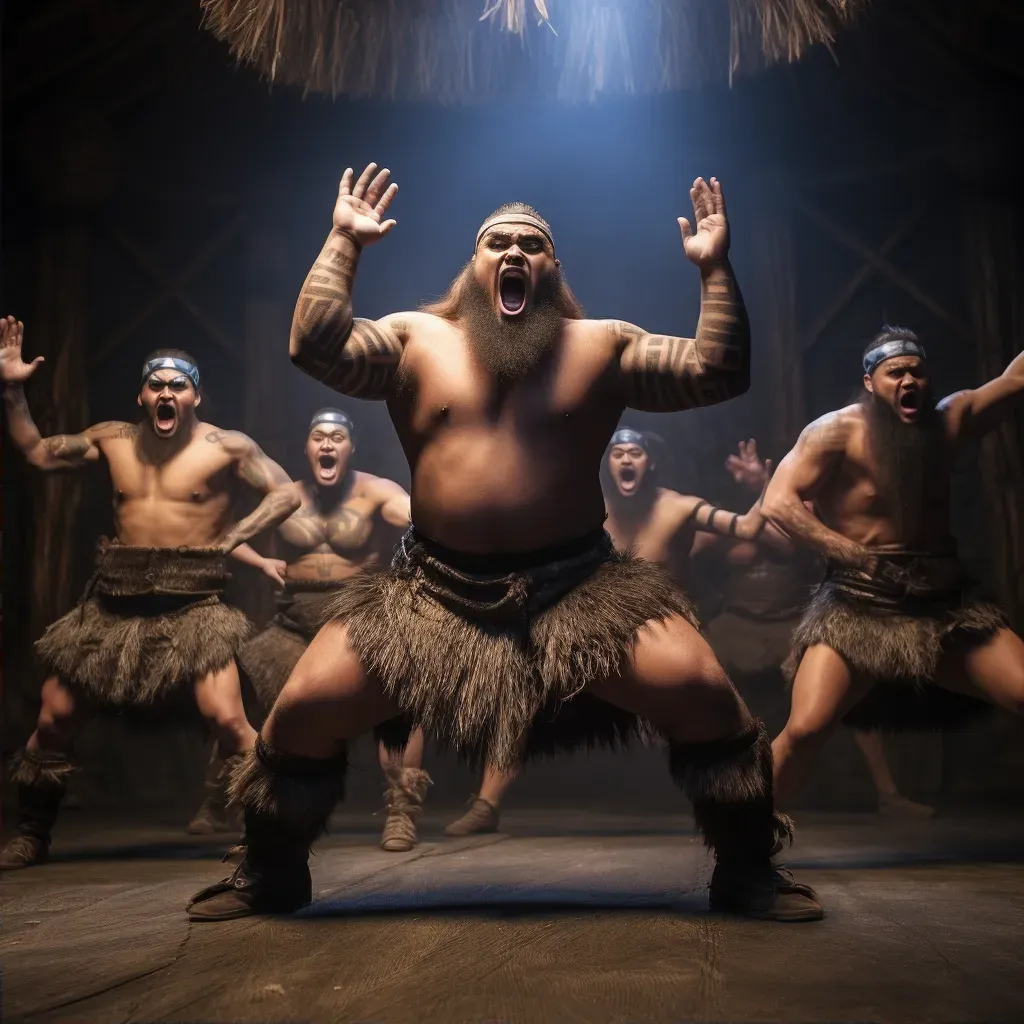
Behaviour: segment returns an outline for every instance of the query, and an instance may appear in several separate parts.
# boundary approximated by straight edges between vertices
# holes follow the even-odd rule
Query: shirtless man
[[[763,511],[776,526],[820,552],[828,560],[825,577],[795,633],[789,673],[793,680],[791,713],[787,725],[774,742],[776,783],[781,795],[794,793],[837,719],[860,728],[935,728],[960,724],[985,701],[1019,713],[1024,705],[1024,642],[1009,629],[1002,611],[973,597],[950,534],[950,473],[953,446],[994,429],[1024,396],[1024,354],[1015,358],[1001,376],[973,390],[960,391],[936,403],[932,395],[924,348],[911,330],[885,327],[863,352],[863,394],[859,402],[810,423],[778,468],[768,488]],[[812,500],[818,516],[805,507]]]
[[[342,410],[327,407],[313,414],[304,447],[310,473],[299,483],[303,505],[277,529],[277,539],[284,544],[284,588],[278,599],[278,612],[271,624],[242,648],[238,661],[268,711],[319,628],[330,597],[339,593],[356,574],[390,562],[394,546],[411,521],[409,495],[395,482],[350,468],[355,449],[353,422]],[[388,813],[382,836],[382,849],[399,852],[411,849],[417,842],[416,825],[430,779],[420,768],[423,748],[423,733],[391,728],[378,738],[379,757],[387,783]]]
[[[657,466],[650,442],[644,433],[625,427],[614,432],[602,467],[601,480],[607,514],[605,526],[615,548],[663,566],[682,587],[685,567],[698,532],[747,541],[754,545],[760,541],[777,542],[789,547],[791,543],[773,529],[766,531],[766,521],[760,516],[757,504],[744,515],[719,509],[706,500],[662,487],[657,483]],[[445,829],[447,834],[457,836],[496,831],[499,822],[501,801],[517,775],[488,766],[483,774],[479,791],[471,800],[467,812]]]
[[[421,311],[353,321],[351,294],[361,250],[385,236],[396,222],[383,219],[397,188],[371,164],[356,181],[350,169],[343,175],[330,235],[299,296],[290,343],[292,361],[323,383],[351,396],[385,400],[411,468],[413,521],[389,570],[360,573],[332,603],[333,617],[307,649],[273,708],[251,754],[232,778],[232,792],[246,811],[246,855],[232,876],[194,896],[189,916],[206,921],[296,909],[313,898],[307,856],[340,794],[346,742],[400,712],[475,762],[512,770],[535,753],[627,739],[647,720],[666,734],[671,768],[693,803],[696,822],[718,857],[710,894],[713,908],[772,919],[817,919],[823,913],[812,892],[776,870],[771,858],[790,830],[772,800],[770,744],[762,725],[752,719],[696,629],[688,603],[661,567],[615,550],[606,532],[598,469],[623,409],[671,411],[722,402],[749,386],[749,331],[745,310],[728,259],[728,229],[720,186],[698,179],[691,190],[697,229],[680,219],[685,253],[702,271],[702,309],[695,339],[659,336],[618,321],[587,321],[562,277],[550,225],[523,203],[504,206],[480,225],[470,261],[444,298]]]
[[[722,612],[708,622],[704,633],[742,694],[745,685],[769,673],[774,681],[788,657],[791,638],[821,577],[823,562],[814,550],[791,541],[783,545],[757,545],[742,541],[721,541],[719,555],[727,564]],[[852,729],[853,739],[867,766],[876,791],[878,811],[880,815],[927,818],[935,813],[932,807],[912,801],[900,793],[887,760],[882,735],[878,730]],[[759,458],[755,439],[739,443],[738,454],[729,455],[725,466],[735,481],[756,493],[763,493],[771,476],[770,460],[767,464]]]
[[[22,385],[42,361],[22,359],[23,325],[10,317],[0,321],[0,369],[9,437],[31,465],[43,471],[68,470],[106,459],[114,488],[115,541],[100,543],[93,580],[78,607],[50,626],[36,646],[47,673],[36,729],[15,759],[12,776],[19,789],[18,835],[0,851],[0,867],[7,870],[39,864],[48,856],[50,836],[71,764],[71,743],[83,720],[95,710],[143,707],[187,690],[215,733],[224,759],[251,750],[256,735],[244,716],[235,656],[252,627],[242,612],[222,604],[219,597],[228,578],[226,556],[263,529],[275,526],[299,507],[299,496],[288,477],[244,434],[220,430],[196,419],[201,393],[196,362],[181,350],[158,350],[145,360],[138,403],[145,413],[140,424],[105,421],[77,434],[42,438],[29,412]],[[231,507],[240,482],[266,495],[252,515],[231,526]],[[249,548],[247,561],[262,562]]]

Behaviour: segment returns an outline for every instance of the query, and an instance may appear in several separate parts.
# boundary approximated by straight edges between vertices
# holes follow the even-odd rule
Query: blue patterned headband
[[[645,435],[630,428],[621,428],[613,434],[610,442],[609,447],[613,447],[617,445],[636,445],[640,447],[649,454],[649,442]]]
[[[871,375],[880,364],[888,359],[900,356],[916,356],[923,360],[926,358],[925,351],[919,343],[909,339],[896,339],[882,344],[868,351],[863,358],[863,369],[866,374]]]
[[[156,371],[164,369],[172,369],[180,371],[192,381],[194,388],[198,393],[200,385],[200,377],[198,369],[195,365],[183,359],[172,357],[158,357],[145,362],[142,372],[142,381],[146,380]]]
[[[345,429],[348,432],[350,440],[354,433],[354,426],[350,418],[343,411],[335,409],[323,409],[314,414],[309,426],[308,432],[311,433],[315,427],[321,424],[329,424],[339,426]]]

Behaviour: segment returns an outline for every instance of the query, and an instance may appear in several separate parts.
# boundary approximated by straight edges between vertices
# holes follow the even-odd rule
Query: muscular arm
[[[237,523],[221,539],[218,545],[226,551],[231,551],[264,530],[278,525],[294,513],[302,505],[298,485],[294,484],[280,466],[264,454],[256,444],[243,434],[213,430],[206,437],[211,443],[220,444],[234,456],[234,469],[238,478],[265,496],[254,512]]]
[[[341,393],[363,399],[387,398],[402,355],[406,324],[401,318],[388,317],[378,322],[353,318],[351,295],[360,248],[353,236],[333,229],[302,286],[293,317],[288,352],[293,363],[315,379]]]
[[[975,389],[958,392],[942,400],[938,406],[952,421],[954,436],[976,439],[993,430],[1024,396],[1024,351],[1013,359],[1001,375]]]
[[[715,404],[747,392],[750,379],[750,329],[744,302],[730,264],[724,262],[702,272],[702,292],[701,311],[695,339],[650,334],[631,324],[614,322],[610,328],[619,340],[625,342],[620,361],[626,405],[637,410],[670,412]]]
[[[380,515],[384,522],[390,526],[403,531],[409,527],[411,520],[411,503],[409,495],[400,487],[396,484],[391,484],[386,498],[380,508]]]
[[[770,524],[761,512],[761,496],[745,515],[720,508],[703,499],[685,495],[682,500],[687,511],[683,527],[687,526],[702,533],[743,541],[762,543],[786,551],[792,551],[792,543],[787,537]],[[708,546],[706,541],[700,548]]]
[[[4,406],[9,436],[29,464],[42,471],[51,471],[73,469],[95,462],[102,456],[98,442],[104,439],[134,436],[135,428],[132,424],[116,421],[109,421],[95,425],[78,434],[61,434],[43,438],[32,418],[22,384],[7,384],[4,388]]]
[[[872,557],[867,548],[830,529],[815,516],[806,503],[812,501],[817,491],[837,465],[845,450],[848,429],[839,414],[830,414],[814,422],[804,429],[792,451],[782,460],[768,485],[761,511],[770,523],[790,537],[815,549],[832,561],[858,569],[871,569]]]

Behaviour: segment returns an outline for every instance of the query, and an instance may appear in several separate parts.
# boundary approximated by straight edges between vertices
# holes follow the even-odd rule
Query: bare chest
[[[305,505],[279,528],[282,538],[293,547],[303,552],[332,553],[348,557],[361,553],[370,545],[374,529],[375,504],[364,498],[356,498],[325,513],[310,505]]]
[[[108,444],[106,450],[116,506],[130,502],[147,502],[185,504],[198,507],[209,505],[220,506],[233,498],[232,478],[229,459],[210,445],[191,445],[164,462],[155,462],[139,455],[131,441],[117,441]]]
[[[444,428],[488,430],[511,425],[517,432],[542,431],[554,435],[571,433],[579,422],[591,421],[609,408],[614,379],[611,347],[594,345],[591,352],[571,330],[553,349],[516,379],[499,381],[460,333],[452,329],[437,346],[409,347],[403,372],[406,378],[400,417],[411,433],[422,437]]]

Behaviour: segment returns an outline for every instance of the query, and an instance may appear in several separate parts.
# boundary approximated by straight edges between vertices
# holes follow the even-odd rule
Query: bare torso
[[[353,472],[349,484],[340,486],[335,497],[318,497],[308,483],[303,485],[302,507],[278,527],[278,535],[285,543],[286,578],[296,580],[345,579],[380,561],[389,554],[399,535],[399,528],[380,520],[381,507],[392,497],[397,485],[367,473]]]
[[[928,502],[927,515],[912,517],[921,522],[924,533],[916,537],[901,536],[879,481],[879,467],[871,452],[865,415],[861,407],[854,405],[838,411],[823,419],[822,429],[826,439],[839,448],[839,456],[834,467],[821,484],[814,496],[819,516],[826,526],[852,541],[872,549],[896,548],[910,546],[926,549],[947,539],[950,534],[950,465],[947,459],[941,479],[930,480],[927,494],[921,497]],[[938,414],[943,417],[951,443],[954,431],[948,415],[940,406]]]
[[[523,380],[504,390],[483,370],[462,331],[454,324],[426,314],[410,314],[410,331],[389,409],[411,469],[413,520],[419,530],[441,543],[463,551],[527,551],[559,543],[601,526],[605,504],[599,482],[599,461],[625,405],[616,379],[622,346],[601,321],[569,321],[550,355]]]
[[[662,565],[678,582],[683,583],[685,568],[695,532],[688,524],[697,500],[664,488],[658,488],[653,503],[647,506],[647,514],[636,515],[633,511],[634,506],[640,499],[607,502],[608,517],[605,526],[618,550],[630,550],[643,559]]]
[[[205,547],[214,545],[232,523],[232,506],[238,490],[238,481],[233,472],[239,456],[232,446],[232,434],[205,423],[196,423],[189,441],[164,461],[156,462],[146,457],[138,432],[147,428],[125,423],[117,423],[95,433],[95,443],[108,463],[113,487],[113,502],[116,536],[122,544],[149,547]]]

